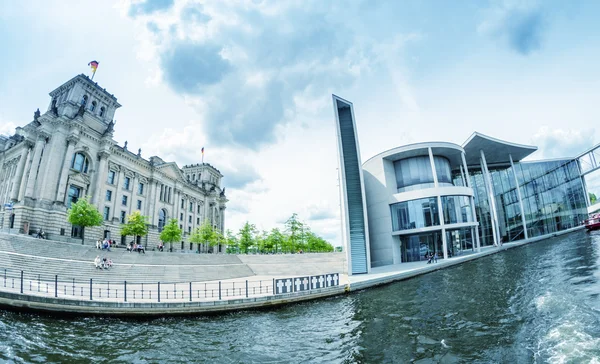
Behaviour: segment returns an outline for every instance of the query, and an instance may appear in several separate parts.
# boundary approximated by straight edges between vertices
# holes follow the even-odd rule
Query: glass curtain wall
[[[470,227],[465,228],[461,228],[457,229],[446,230],[446,239],[449,257],[456,256],[460,255],[465,252],[474,250],[474,240],[473,236],[474,230]]]
[[[552,161],[528,163],[521,163],[515,166],[520,185],[528,231],[530,237],[552,233],[574,227],[581,224],[587,217],[586,197],[576,160],[564,160],[562,161]]]
[[[398,192],[408,191],[430,187],[434,187],[434,180],[429,156],[420,156],[399,160],[394,162],[394,166],[396,177]]]
[[[515,170],[521,191],[529,238],[563,230],[577,226],[587,217],[586,197],[575,159],[555,161],[527,162],[515,164]],[[506,242],[523,239],[524,233],[520,208],[512,167],[490,169],[490,172],[498,214],[498,224],[502,241]],[[470,170],[471,180],[475,195],[476,212],[478,217],[481,246],[493,244],[490,209],[487,197],[487,191],[481,170]]]
[[[432,197],[430,198],[419,199],[393,204],[391,206],[392,226],[394,231],[413,229],[439,225],[439,218],[437,202],[437,198]]]
[[[473,222],[471,210],[470,198],[466,196],[442,196],[441,199],[443,211],[444,221],[445,224],[451,224]]]
[[[419,234],[415,234],[400,236],[401,246],[401,262],[412,262],[426,260],[424,255],[428,254],[437,253],[439,259],[443,259],[442,247],[443,247],[441,231]]]

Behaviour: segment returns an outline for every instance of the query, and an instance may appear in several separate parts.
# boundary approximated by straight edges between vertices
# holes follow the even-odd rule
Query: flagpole
[[[92,75],[91,80],[93,80],[94,76],[96,71],[94,71]]]

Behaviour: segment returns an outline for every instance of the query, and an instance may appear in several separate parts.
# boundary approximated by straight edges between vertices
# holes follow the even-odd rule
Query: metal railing
[[[178,302],[213,301],[227,299],[257,297],[269,295],[273,295],[274,280],[213,281],[207,282],[145,282],[106,280],[92,278],[86,279],[66,279],[57,275],[51,276],[39,274],[34,274],[12,269],[2,269],[0,279],[0,290],[8,292],[55,298],[62,298],[80,300],[92,300],[122,302]]]
[[[212,281],[162,282],[144,282],[108,280],[91,278],[81,279],[72,278],[68,279],[54,275],[35,274],[13,269],[0,269],[0,291],[52,298],[109,302],[210,302],[228,299],[240,299],[298,292],[331,287],[340,285],[338,273],[290,278],[275,278],[267,280]]]

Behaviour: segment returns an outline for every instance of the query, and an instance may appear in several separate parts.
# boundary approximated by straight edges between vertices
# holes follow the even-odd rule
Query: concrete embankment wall
[[[346,269],[345,257],[344,253],[307,253],[303,254],[267,255],[238,255],[240,261],[247,265],[257,275],[284,276],[296,276],[313,275],[333,273],[345,273]]]

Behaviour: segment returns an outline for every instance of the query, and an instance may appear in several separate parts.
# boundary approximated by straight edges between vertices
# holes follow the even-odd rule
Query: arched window
[[[161,232],[164,228],[166,221],[166,212],[164,209],[160,209],[159,212],[158,227],[158,231]]]
[[[72,168],[80,172],[86,173],[88,172],[89,162],[88,158],[83,154],[81,153],[76,153],[74,156],[72,163]]]
[[[91,112],[95,111],[97,105],[96,101],[93,101],[90,107],[90,111],[93,111]]]
[[[88,100],[88,96],[87,95],[83,95],[83,96],[80,103],[82,103],[80,104],[84,106],[86,105]]]
[[[101,107],[100,110],[99,116],[102,117],[104,116],[105,112],[105,108],[103,107]]]

